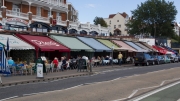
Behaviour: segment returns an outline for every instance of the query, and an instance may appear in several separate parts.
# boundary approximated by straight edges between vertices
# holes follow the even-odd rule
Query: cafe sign
[[[28,22],[24,20],[17,18],[10,18],[6,20],[8,21],[6,22],[20,22],[24,24],[28,25]]]
[[[30,40],[39,46],[58,46],[60,45],[52,41],[48,41],[48,42],[36,40]]]

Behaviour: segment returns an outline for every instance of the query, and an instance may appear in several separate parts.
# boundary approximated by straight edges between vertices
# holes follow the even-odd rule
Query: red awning
[[[57,42],[53,40],[48,37],[44,36],[40,36],[26,35],[16,34],[16,36],[17,36],[23,40],[34,46],[36,49],[36,51],[40,49],[42,51],[53,51],[57,50],[61,52],[70,52],[70,49],[63,45],[58,43]]]
[[[167,52],[167,50],[163,48],[153,45],[152,47],[158,51],[159,53],[166,54]]]

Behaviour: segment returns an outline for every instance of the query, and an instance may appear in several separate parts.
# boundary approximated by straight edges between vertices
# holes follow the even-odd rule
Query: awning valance
[[[11,35],[8,35],[0,34],[0,41],[4,46],[5,44],[5,48],[7,44],[7,40],[9,37],[9,49],[12,50],[24,50],[35,49],[33,46],[29,44],[24,41],[23,41],[15,36]]]
[[[108,52],[112,52],[112,50],[106,46],[96,40],[92,38],[82,37],[77,37],[78,39],[82,41],[82,42],[86,44],[92,48],[97,52],[101,52],[105,51]]]
[[[55,51],[57,50],[61,52],[70,52],[70,49],[61,44],[58,43],[48,37],[44,36],[40,36],[26,35],[17,34],[17,36],[27,42],[32,45],[36,48],[36,50],[40,49],[42,51]]]
[[[82,50],[90,52],[94,52],[94,50],[90,47],[85,44],[77,39],[78,38],[72,37],[58,36],[54,35],[50,35],[51,38],[64,45],[71,49],[71,51],[82,51]]]

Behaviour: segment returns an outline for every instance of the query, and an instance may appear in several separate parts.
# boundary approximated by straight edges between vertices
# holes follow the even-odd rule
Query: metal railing
[[[63,7],[68,8],[68,5],[64,3],[60,2],[62,0],[34,0],[36,1],[49,4],[55,6]]]
[[[6,14],[10,16],[14,16],[12,17],[16,16],[23,17],[23,18],[27,18],[28,20],[28,14],[20,12],[18,12],[10,10],[6,10]]]
[[[49,18],[48,17],[44,17],[36,15],[32,15],[32,19],[38,21],[39,20],[45,22],[49,22]]]

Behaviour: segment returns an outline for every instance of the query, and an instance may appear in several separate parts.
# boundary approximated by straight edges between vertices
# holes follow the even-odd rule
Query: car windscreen
[[[144,54],[142,53],[138,53],[137,52],[136,57],[144,56]]]

